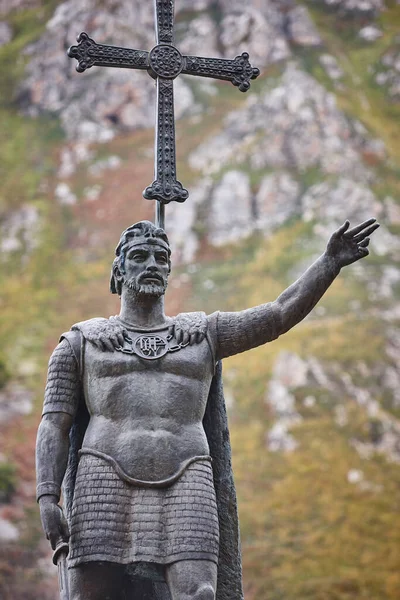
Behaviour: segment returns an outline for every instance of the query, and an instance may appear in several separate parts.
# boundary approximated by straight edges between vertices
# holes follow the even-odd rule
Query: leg
[[[124,581],[124,566],[107,562],[93,562],[80,565],[69,570],[70,592],[71,600],[120,600]]]
[[[171,594],[172,600],[215,600],[217,580],[217,565],[211,561],[203,560],[186,560],[174,563],[166,567],[166,578],[169,588]]]

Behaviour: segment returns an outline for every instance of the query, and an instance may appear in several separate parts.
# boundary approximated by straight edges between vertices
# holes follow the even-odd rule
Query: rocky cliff
[[[373,215],[382,222],[368,260],[347,269],[306,322],[275,343],[228,361],[225,367],[241,512],[245,586],[248,600],[369,598],[396,600],[400,588],[398,551],[400,463],[400,348],[399,317],[400,146],[396,129],[399,116],[399,46],[400,6],[393,0],[252,0],[246,4],[230,0],[176,0],[176,44],[183,53],[230,58],[246,50],[263,73],[245,96],[228,84],[180,76],[175,85],[179,177],[192,191],[188,203],[167,207],[167,228],[173,242],[176,271],[172,279],[168,307],[171,313],[187,309],[236,309],[273,299],[323,251],[329,233],[346,218],[357,221]],[[48,355],[61,332],[80,319],[117,312],[117,304],[106,293],[110,256],[121,229],[134,220],[152,216],[152,206],[141,199],[141,190],[152,181],[154,100],[154,82],[144,73],[97,67],[79,75],[65,52],[82,30],[99,42],[149,50],[154,44],[152,2],[116,0],[17,0],[0,3],[0,112],[4,127],[0,150],[3,184],[0,193],[0,230],[2,293],[0,373],[0,590],[5,599],[54,598],[55,581],[35,509],[32,454]]]

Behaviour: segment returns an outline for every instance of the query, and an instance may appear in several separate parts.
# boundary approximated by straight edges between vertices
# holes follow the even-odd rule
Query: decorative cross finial
[[[184,56],[173,46],[174,28],[174,0],[154,0],[156,16],[156,46],[149,52],[98,44],[84,32],[77,37],[78,45],[69,47],[68,56],[78,59],[77,71],[82,72],[93,66],[105,66],[146,70],[157,82],[157,115],[156,136],[155,181],[143,191],[144,198],[157,201],[156,224],[164,229],[164,206],[172,201],[183,202],[189,197],[188,192],[176,178],[175,120],[174,112],[173,81],[180,73],[230,81],[244,93],[250,89],[250,80],[258,78],[260,71],[250,65],[248,53],[244,53],[232,60],[188,56]]]

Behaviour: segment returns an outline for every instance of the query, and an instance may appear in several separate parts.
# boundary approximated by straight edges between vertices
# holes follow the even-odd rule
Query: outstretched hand
[[[328,243],[326,254],[334,259],[339,268],[353,263],[369,255],[368,246],[370,242],[370,236],[380,226],[373,217],[349,230],[350,224],[348,220],[336,231],[332,235]]]

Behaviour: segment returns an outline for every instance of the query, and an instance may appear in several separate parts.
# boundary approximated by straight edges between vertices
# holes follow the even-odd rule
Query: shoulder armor
[[[201,333],[204,337],[207,333],[208,325],[208,320],[206,314],[201,311],[196,312],[179,313],[174,319],[174,324],[178,326],[190,335],[197,333]]]
[[[83,339],[81,333],[77,330],[73,330],[63,333],[60,337],[60,342],[65,339],[69,344],[71,348],[75,358],[80,371],[81,371],[82,355],[82,347]]]

